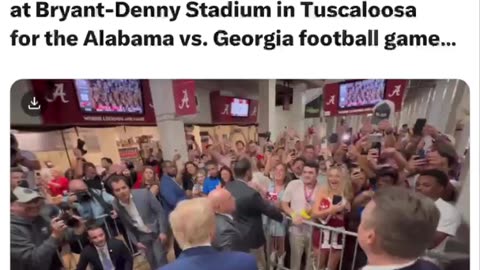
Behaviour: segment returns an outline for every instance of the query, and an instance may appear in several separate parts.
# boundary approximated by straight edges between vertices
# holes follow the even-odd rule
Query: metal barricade
[[[133,257],[136,257],[143,254],[140,251],[136,252],[130,238],[126,235],[122,234],[120,230],[118,225],[117,220],[113,219],[113,228],[111,228],[109,222],[108,224],[107,219],[110,216],[106,214],[98,217],[98,218],[94,220],[98,222],[102,219],[103,227],[109,239],[113,237],[124,242],[129,250]],[[58,255],[65,269],[70,270],[76,269],[76,267],[79,258],[77,253],[71,250],[71,242],[66,250],[61,251],[57,251],[57,255]],[[83,237],[75,241],[80,249],[80,254],[82,250],[83,252],[85,242],[82,243],[82,240],[85,240],[86,231],[81,237]],[[142,269],[150,269],[148,268],[139,268]]]
[[[122,241],[127,245],[127,247],[133,256],[137,256],[141,254],[140,252],[135,252],[135,250],[132,242],[129,236],[127,235],[123,235],[118,226],[117,221],[116,219],[111,219],[113,220],[114,232],[111,231],[110,224],[106,220],[110,217],[107,213],[96,218],[95,221],[103,220],[102,221],[102,222],[104,226],[103,227],[107,233],[108,239],[112,238],[112,237]],[[81,250],[84,248],[81,240],[77,240],[77,242]]]
[[[359,251],[357,233],[345,230],[344,228],[336,228],[309,221],[305,221],[300,225],[296,225],[292,224],[291,219],[287,217],[288,221],[285,225],[285,235],[281,238],[281,226],[278,222],[271,220],[267,220],[265,227],[265,231],[267,242],[266,250],[267,254],[266,268],[269,270],[279,269],[286,270],[347,270],[355,270],[365,265],[357,265],[357,258]],[[284,244],[277,243],[283,240]],[[283,253],[279,257],[277,253]],[[289,253],[285,251],[289,249]]]

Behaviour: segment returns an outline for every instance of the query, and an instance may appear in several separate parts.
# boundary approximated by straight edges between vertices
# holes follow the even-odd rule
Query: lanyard
[[[312,198],[315,188],[311,189],[309,193],[308,194],[307,196],[307,189],[305,185],[304,186],[304,193],[305,199],[308,204],[311,204],[312,200]]]

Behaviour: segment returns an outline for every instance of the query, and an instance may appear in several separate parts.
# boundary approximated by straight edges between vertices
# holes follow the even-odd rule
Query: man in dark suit
[[[438,210],[432,200],[428,198],[401,187],[387,187],[375,193],[372,200],[368,203],[363,211],[358,231],[358,238],[359,244],[364,251],[368,258],[368,265],[363,268],[363,270],[371,270],[375,269],[390,270],[439,270],[439,268],[432,263],[419,259],[431,244],[434,238],[440,215]]]
[[[127,180],[122,176],[114,176],[111,180],[111,187],[116,198],[112,204],[127,231],[129,238],[138,249],[144,251],[147,260],[153,270],[167,263],[165,245],[167,238],[167,225],[165,213],[160,203],[148,189],[142,189],[130,190]]]
[[[92,245],[89,245],[83,249],[77,266],[77,270],[85,270],[89,264],[92,270],[133,270],[133,258],[128,249],[122,241],[112,238],[107,241],[104,230],[100,226],[93,224],[87,228],[88,237]]]
[[[209,192],[208,198],[215,212],[216,226],[216,234],[212,244],[213,247],[220,251],[243,251],[247,252],[250,250],[242,249],[241,244],[241,236],[240,232],[236,227],[236,223],[233,218],[236,207],[234,198],[229,191],[223,188],[219,188]]]
[[[270,218],[279,222],[283,222],[283,217],[281,211],[277,208],[265,201],[257,191],[249,186],[248,183],[251,179],[252,173],[251,164],[249,160],[245,158],[236,162],[234,168],[234,173],[237,180],[227,183],[226,188],[233,196],[236,201],[236,213],[235,218],[238,224],[238,227],[242,235],[242,249],[248,250],[256,256],[259,270],[264,270],[266,266],[264,249],[264,245],[266,241],[263,229],[262,214]]]
[[[183,250],[179,257],[173,262],[159,269],[162,270],[226,270],[257,270],[255,259],[252,255],[246,253],[233,251],[225,252],[218,251],[211,246],[211,242],[215,234],[215,218],[213,209],[207,198],[195,198],[197,199],[187,200],[180,202],[171,214],[169,218],[174,236],[177,240],[179,245]]]

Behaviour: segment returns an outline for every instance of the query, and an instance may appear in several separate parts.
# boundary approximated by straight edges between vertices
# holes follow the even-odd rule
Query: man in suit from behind
[[[167,223],[165,213],[160,203],[149,190],[145,189],[130,190],[127,179],[123,176],[114,176],[111,180],[111,187],[116,198],[113,202],[113,206],[126,229],[129,237],[133,243],[138,249],[143,251],[152,269],[155,269],[167,263],[165,244],[167,240]]]
[[[88,239],[92,243],[83,249],[77,266],[77,270],[85,270],[89,264],[92,270],[133,270],[133,258],[128,249],[123,242],[114,238],[107,240],[103,228],[95,224],[93,224],[87,227]]]
[[[241,238],[240,231],[236,227],[236,223],[233,218],[236,207],[234,198],[229,191],[223,188],[217,188],[209,193],[208,198],[215,212],[216,226],[216,233],[212,245],[215,249],[222,251],[243,251],[247,252],[249,251],[244,249],[240,246]]]
[[[238,223],[238,227],[242,235],[242,249],[249,250],[257,259],[259,270],[265,270],[266,264],[264,246],[266,241],[263,229],[262,214],[279,222],[283,222],[283,216],[280,210],[264,200],[259,193],[248,185],[252,175],[252,169],[250,161],[244,158],[235,163],[234,168],[234,172],[236,181],[227,182],[226,188],[233,196],[236,201],[236,212],[235,219]]]
[[[175,261],[165,266],[160,268],[160,270],[226,270],[257,270],[255,259],[252,255],[246,253],[233,251],[225,252],[221,252],[215,249],[211,245],[212,241],[215,236],[215,217],[213,209],[207,198],[198,198],[190,200],[186,200],[179,203],[175,209],[170,215],[169,219],[173,233],[183,251]]]
[[[440,214],[433,201],[428,198],[401,187],[388,187],[377,192],[366,206],[362,214],[358,232],[358,241],[368,258],[368,265],[363,268],[363,270],[372,270],[376,269],[389,270],[439,270],[439,268],[432,263],[419,259],[431,244],[434,238]]]

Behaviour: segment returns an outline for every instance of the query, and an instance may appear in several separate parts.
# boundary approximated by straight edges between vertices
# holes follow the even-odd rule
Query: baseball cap
[[[39,194],[37,191],[27,188],[20,187],[16,187],[13,191],[13,195],[15,196],[17,202],[22,203],[27,203],[32,201],[38,198],[45,198]]]
[[[371,122],[372,124],[377,125],[383,120],[388,120],[393,113],[395,109],[394,110],[395,106],[391,101],[387,100],[383,100],[375,105],[373,109],[373,114]]]

